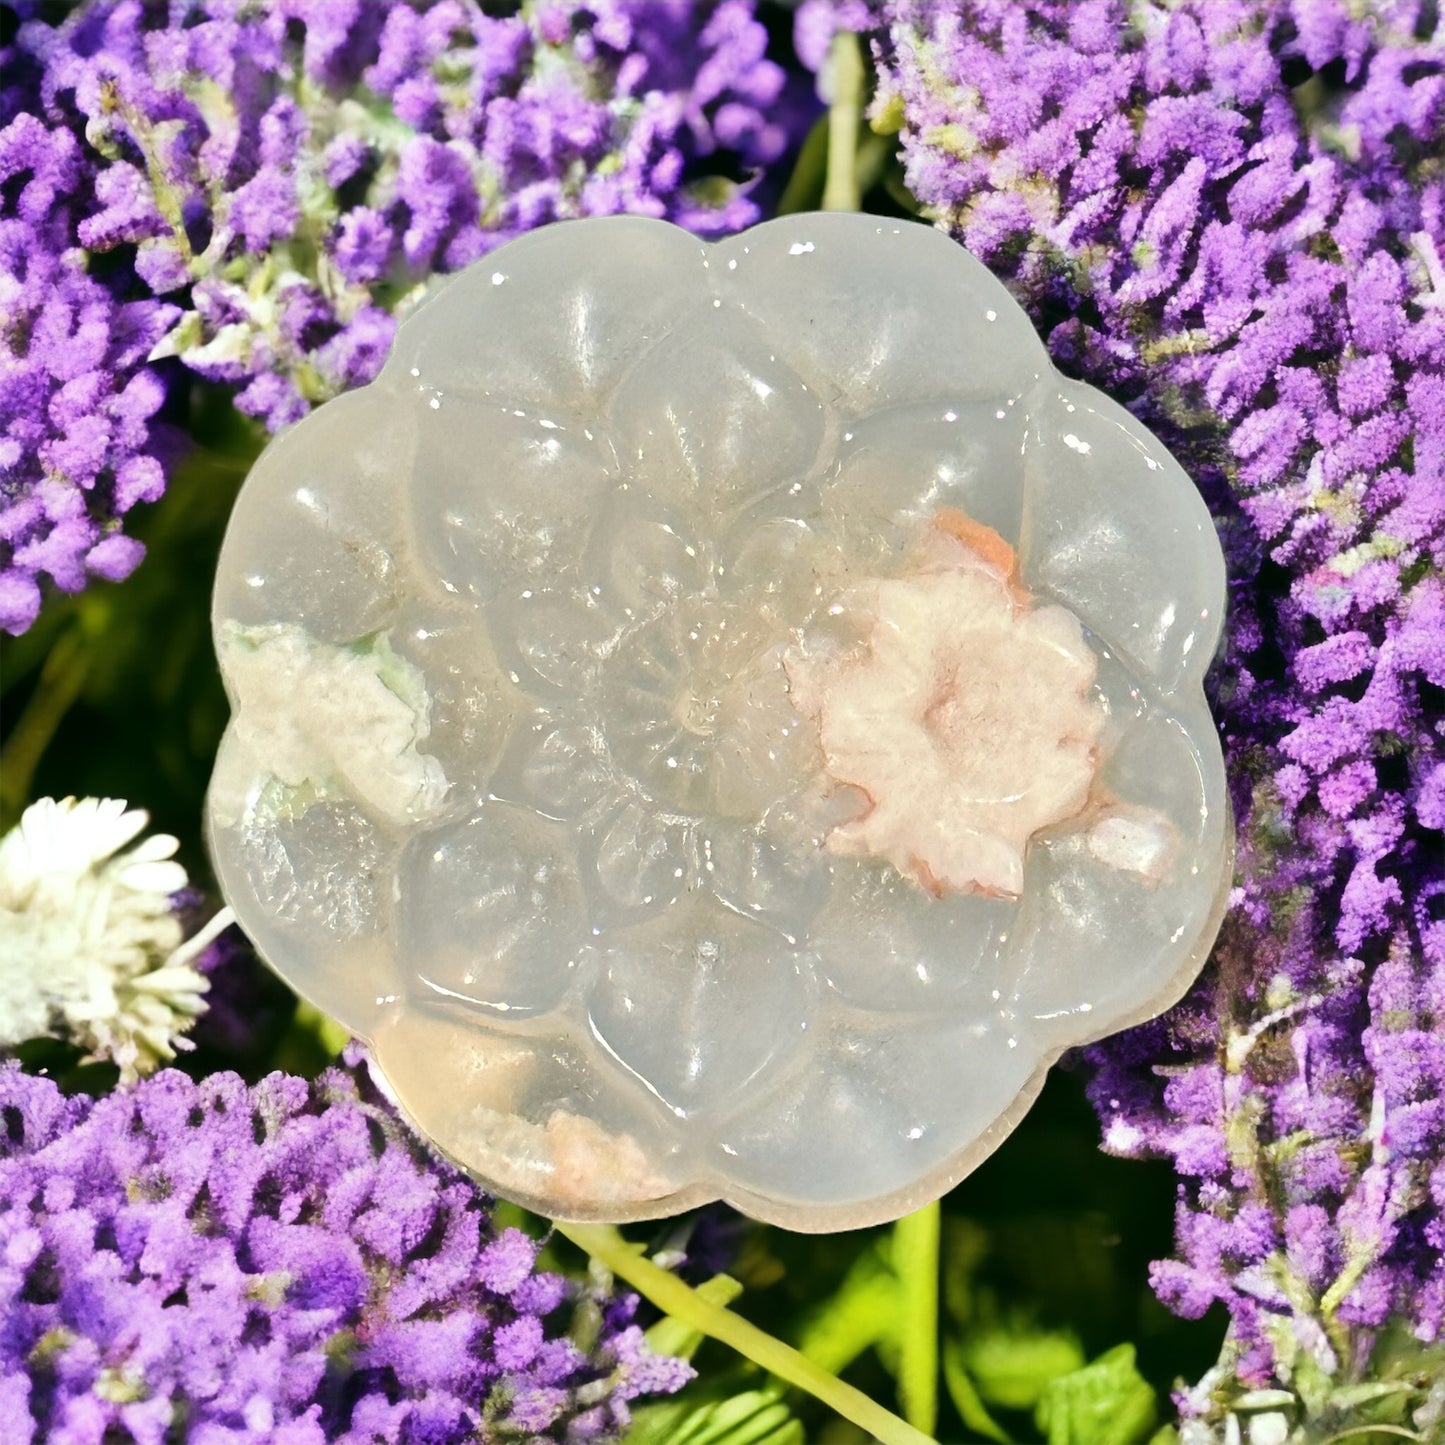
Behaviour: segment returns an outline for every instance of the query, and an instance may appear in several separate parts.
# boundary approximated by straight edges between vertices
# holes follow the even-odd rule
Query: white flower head
[[[202,996],[210,985],[181,951],[183,931],[170,897],[188,884],[185,869],[173,859],[178,840],[156,833],[129,847],[147,827],[148,814],[117,799],[43,799],[33,804],[0,843],[0,1047],[12,1047],[28,1039],[47,1035],[65,1038],[84,1050],[89,1058],[115,1061],[125,1082],[133,1080],[190,1045],[181,1037],[205,1006]]]

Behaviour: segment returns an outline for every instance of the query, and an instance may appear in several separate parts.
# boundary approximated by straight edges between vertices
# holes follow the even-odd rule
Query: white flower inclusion
[[[1081,815],[1090,802],[1107,715],[1092,691],[1099,665],[1076,616],[1060,605],[1038,605],[1020,585],[1014,550],[998,533],[952,507],[922,525],[900,573],[827,590],[849,576],[846,558],[826,543],[790,560],[811,580],[738,586],[704,543],[666,527],[689,566],[675,567],[650,608],[610,606],[605,589],[530,594],[502,650],[530,664],[521,681],[543,703],[497,786],[504,796],[582,823],[597,835],[593,906],[655,912],[700,887],[746,916],[771,919],[791,938],[803,938],[826,890],[817,849],[887,864],[934,896],[970,893],[1013,899],[1022,894],[1028,842],[1041,831]],[[716,867],[732,854],[744,835],[755,842],[746,866]],[[860,638],[840,646],[828,623],[841,613]]]
[[[250,704],[236,728],[236,745],[259,760],[283,788],[296,792],[309,786],[313,794],[345,788],[380,816],[403,821],[436,809],[448,784],[437,761],[418,752],[417,741],[427,733],[428,698],[422,678],[392,651],[384,635],[344,648],[321,644],[293,626],[249,629],[232,626],[223,631],[218,645],[229,675]],[[240,800],[226,799],[227,807],[239,808]]]
[[[940,513],[910,575],[873,584],[864,594],[871,623],[863,655],[800,673],[818,717],[829,774],[861,790],[867,799],[862,815],[832,830],[827,843],[838,854],[881,857],[934,893],[968,892],[1015,898],[1023,889],[1026,847],[1036,832],[1079,814],[1088,800],[1105,714],[1089,693],[1098,667],[1077,618],[1060,606],[1035,607],[1017,583],[1012,549],[995,533],[954,510]]]
[[[231,918],[229,909],[185,946],[182,926],[172,907],[171,896],[188,885],[185,869],[173,859],[178,840],[156,833],[127,848],[146,829],[148,814],[115,799],[45,799],[32,804],[0,844],[0,1046],[10,1047],[32,1038],[53,1034],[75,1043],[91,1058],[113,1060],[127,1082],[169,1060],[190,1043],[181,1037],[202,1010],[209,983],[191,964],[192,959]]]

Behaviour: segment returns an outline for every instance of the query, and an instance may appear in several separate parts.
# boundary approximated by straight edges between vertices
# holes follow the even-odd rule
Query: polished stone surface
[[[1220,747],[1200,689],[1223,615],[1224,564],[1203,502],[1163,447],[1119,406],[1054,372],[1022,312],[977,261],[927,227],[842,214],[787,217],[712,246],[664,223],[627,218],[561,223],[524,237],[447,282],[404,325],[380,380],[326,405],[268,447],[240,495],[221,559],[215,602],[217,648],[234,711],[210,794],[211,845],[225,893],[263,954],[299,991],[361,1035],[398,1100],[437,1145],[498,1191],[562,1218],[646,1218],[721,1195],[754,1215],[803,1230],[859,1226],[907,1211],[946,1189],[1000,1142],[1061,1050],[1158,1012],[1183,992],[1213,940],[1232,860]]]

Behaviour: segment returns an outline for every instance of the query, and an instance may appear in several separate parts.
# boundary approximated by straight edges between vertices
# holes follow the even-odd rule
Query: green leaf
[[[801,146],[794,168],[786,184],[776,209],[779,216],[817,209],[821,203],[828,145],[828,121],[825,115],[815,123]]]
[[[303,1000],[298,1003],[295,1016],[295,1026],[311,1030],[321,1047],[330,1057],[338,1057],[352,1037],[351,1031],[307,1001]]]
[[[1288,1381],[1303,1403],[1308,1415],[1319,1416],[1328,1408],[1334,1391],[1335,1380],[1306,1349],[1300,1349]]]
[[[1011,1437],[989,1414],[972,1380],[962,1363],[958,1341],[950,1340],[944,1344],[942,1356],[942,1372],[945,1385],[956,1410],[966,1426],[974,1432],[1001,1445],[1011,1445]]]
[[[894,1340],[899,1302],[899,1281],[874,1248],[861,1253],[835,1294],[805,1324],[798,1339],[798,1350],[816,1365],[833,1374],[839,1374],[868,1348]]]
[[[1157,1418],[1154,1390],[1137,1371],[1134,1345],[1122,1343],[1087,1365],[1052,1381],[1042,1392],[1034,1416],[1049,1445],[1137,1445],[1148,1438]]]
[[[1032,1409],[1052,1382],[1079,1370],[1086,1360],[1077,1337],[1071,1332],[1048,1330],[1016,1324],[997,1324],[970,1332],[962,1341],[960,1359],[986,1403],[1010,1409]]]
[[[949,1318],[962,1328],[976,1324],[981,1312],[976,1277],[989,1253],[990,1241],[988,1232],[974,1220],[954,1216],[945,1218],[942,1249],[943,1271],[943,1303]]]
[[[332,1064],[350,1036],[337,1023],[303,1000],[298,999],[288,1025],[275,1041],[267,1061],[270,1067],[310,1079]]]
[[[624,1439],[624,1445],[807,1445],[803,1425],[791,1412],[776,1389],[746,1391],[721,1400],[690,1401],[685,1398],[641,1407],[633,1410],[633,1423]]]

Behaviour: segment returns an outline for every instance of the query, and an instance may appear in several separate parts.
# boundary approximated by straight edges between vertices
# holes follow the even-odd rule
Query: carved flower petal
[[[491,792],[503,800],[526,804],[551,818],[579,819],[610,799],[610,769],[603,740],[593,725],[574,721],[567,714],[538,709],[520,721],[492,776]]]
[[[827,905],[809,928],[809,942],[818,953],[820,977],[849,1007],[891,1013],[940,1014],[947,1010],[969,1015],[998,1006],[1009,986],[1007,939],[1017,911],[1016,902],[973,895],[942,897],[920,911],[915,883],[882,864],[838,861],[833,866],[833,884]]]
[[[345,798],[318,798],[309,790],[287,790],[274,783],[258,786],[254,758],[231,735],[223,741],[212,783],[210,842],[220,884],[262,957],[284,967],[286,977],[302,995],[323,1002],[324,1010],[356,1032],[366,1034],[373,1024],[379,1000],[402,992],[402,974],[391,946],[391,879],[400,847],[397,838]]]
[[[286,622],[325,642],[349,642],[384,627],[410,584],[398,575],[404,559],[401,517],[392,491],[399,479],[410,477],[419,436],[412,415],[397,398],[382,394],[349,393],[323,405],[300,427],[281,433],[257,462],[235,504],[218,565],[214,608],[216,617],[251,626]],[[369,425],[380,406],[393,419],[380,434]]]
[[[589,1024],[600,1045],[680,1118],[731,1106],[742,1091],[773,1065],[788,1058],[802,1042],[810,1010],[810,981],[805,957],[778,944],[777,937],[730,913],[701,894],[686,910],[692,926],[680,928],[675,915],[657,919],[625,940],[602,947],[597,981],[589,1005]]]
[[[1168,691],[1201,679],[1213,656],[1222,621],[1225,576],[1223,557],[1204,501],[1166,449],[1125,410],[1090,387],[1051,377],[1026,401],[1031,419],[1025,446],[1026,488],[1021,553],[1025,583],[1048,591]]]
[[[610,764],[665,808],[686,813],[706,806],[715,784],[709,770],[711,750],[706,737],[688,723],[691,692],[687,618],[667,611],[624,633],[599,686],[597,715],[627,717],[630,725],[612,730],[608,738]]]
[[[1050,838],[1037,839],[1029,860],[1030,880],[1010,942],[1020,974],[1011,1002],[1031,1038],[1056,1047],[1083,1042],[1155,1014],[1192,980],[1217,928],[1230,875],[1233,841],[1219,745],[1202,702],[1175,717],[1155,710],[1128,726],[1100,776],[1101,801],[1097,816]],[[1113,818],[1133,821],[1130,829],[1099,828]],[[1128,799],[1123,810],[1109,800]]]
[[[820,1209],[826,1212],[828,1229],[844,1229],[899,1215],[942,1193],[996,1148],[1032,1100],[1036,1059],[1009,1030],[1008,1021],[996,1012],[971,1024],[915,1017],[904,1028],[896,1017],[871,1025],[859,1017],[849,1029],[818,1040],[815,1055],[793,1069],[767,1096],[754,1099],[720,1129],[715,1165],[729,1182],[725,1197],[752,1216],[793,1229],[817,1230]],[[959,1140],[971,1141],[960,1154]]]
[[[790,694],[782,648],[768,645],[769,637],[786,636],[755,604],[743,609],[708,595],[693,597],[623,632],[609,659],[598,691],[596,716],[628,719],[607,731],[611,763],[664,810],[754,818],[817,772],[818,762],[815,725],[800,716]]]
[[[604,931],[667,910],[696,883],[688,820],[664,814],[636,798],[627,798],[604,821],[583,831],[579,846],[580,867],[587,882],[593,920]]]
[[[448,592],[486,603],[504,589],[550,584],[580,561],[598,502],[613,486],[608,452],[587,434],[591,429],[557,411],[524,411],[489,402],[447,396],[430,398],[436,409],[432,424],[422,429],[408,501],[422,566]],[[467,438],[463,449],[456,446],[458,435]]]
[[[699,538],[694,520],[647,492],[630,485],[613,494],[594,531],[582,580],[612,617],[627,622],[643,621],[682,598],[698,594],[710,584],[712,562],[709,549]]]
[[[480,617],[469,609],[459,616],[417,601],[400,609],[386,635],[393,653],[425,678],[430,702],[427,735],[416,743],[418,752],[435,759],[450,782],[479,796],[484,792],[516,721],[528,708],[528,703],[498,662],[492,640]]]
[[[689,304],[707,293],[707,247],[675,226],[640,217],[611,217],[549,225],[440,285],[415,313],[418,322],[399,331],[383,377],[400,388],[497,399],[511,406],[584,407],[607,393],[650,345],[673,327]]]
[[[774,493],[737,517],[720,543],[717,566],[719,591],[724,600],[745,606],[753,615],[755,629],[760,622],[774,638],[793,638],[803,621],[827,606],[853,579],[858,561],[820,524],[822,503],[816,482]]]
[[[575,850],[563,826],[539,817],[533,810],[491,801],[464,820],[415,836],[400,859],[398,921],[404,959],[426,989],[499,1014],[532,1015],[556,1006],[573,981],[590,938]]]
[[[758,823],[745,825],[730,819],[700,830],[708,880],[716,896],[745,918],[755,919],[775,929],[789,942],[810,939],[813,921],[830,894],[830,865],[822,847],[822,837],[808,828],[806,819],[781,803]]]
[[[1022,447],[1026,418],[1023,408],[994,401],[898,405],[851,424],[840,441],[838,470],[823,493],[829,532],[846,537],[855,565],[883,565],[915,541],[919,531],[946,508],[958,509],[1017,545],[1022,515]]]
[[[631,485],[642,486],[667,501],[706,495],[714,511],[726,514],[772,492],[802,481],[814,466],[824,434],[824,405],[780,358],[778,345],[765,339],[735,307],[716,308],[702,300],[671,333],[649,350],[627,376],[609,409],[608,429],[615,442],[622,476]]]
[[[712,268],[722,298],[737,301],[827,405],[855,417],[885,406],[940,398],[979,399],[1018,396],[1050,367],[1047,358],[1024,313],[986,268],[942,233],[923,226],[858,214],[819,217],[785,217],[759,226],[718,246]]]
[[[501,663],[526,692],[546,700],[560,695],[571,699],[593,691],[619,630],[592,590],[579,584],[568,587],[512,587],[500,595],[487,610],[488,632],[495,641]]]

